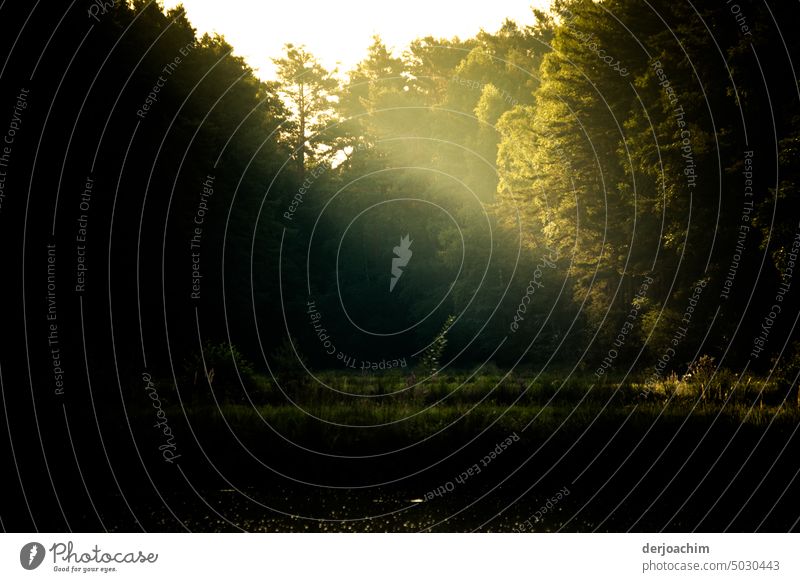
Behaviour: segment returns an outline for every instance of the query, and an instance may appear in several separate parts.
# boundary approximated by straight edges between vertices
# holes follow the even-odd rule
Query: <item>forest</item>
[[[388,47],[379,35],[353,70],[329,70],[305,46],[288,43],[275,59],[276,80],[263,80],[222,36],[197,33],[184,7],[167,9],[149,0],[103,3],[0,4],[3,88],[0,92],[0,240],[4,270],[0,379],[6,434],[0,452],[10,491],[0,512],[4,528],[85,531],[650,531],[797,530],[800,347],[797,267],[800,250],[800,85],[793,60],[800,55],[797,3],[759,0],[555,0],[551,11],[531,10],[531,25],[512,21],[469,38],[418,38],[405,47]],[[556,495],[557,516],[539,509]]]

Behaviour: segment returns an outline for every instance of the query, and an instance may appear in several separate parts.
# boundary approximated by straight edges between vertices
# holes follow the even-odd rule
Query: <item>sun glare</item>
[[[168,9],[182,3],[193,26],[201,33],[220,33],[235,49],[237,54],[245,58],[262,79],[273,78],[274,70],[271,59],[280,56],[285,43],[304,45],[327,67],[347,71],[362,59],[375,34],[380,35],[388,46],[400,52],[410,41],[424,36],[468,38],[482,29],[493,32],[509,17],[521,24],[534,24],[533,8],[547,9],[551,0],[507,0],[496,2],[481,0],[407,0],[401,3],[382,3],[371,0],[349,0],[335,3],[321,0],[307,0],[303,2],[265,3],[252,0],[185,0],[181,2],[169,0],[164,3]]]

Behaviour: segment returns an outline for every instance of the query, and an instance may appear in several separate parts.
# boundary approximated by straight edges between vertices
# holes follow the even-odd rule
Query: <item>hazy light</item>
[[[552,0],[403,0],[391,3],[374,0],[345,0],[337,2],[314,0],[272,2],[251,0],[165,0],[167,9],[182,3],[192,24],[200,34],[216,32],[222,35],[262,78],[272,78],[274,71],[271,59],[281,55],[284,43],[303,44],[329,68],[339,67],[343,73],[363,58],[374,34],[379,34],[387,45],[400,53],[412,39],[427,36],[469,38],[482,28],[490,32],[496,31],[507,17],[521,24],[533,24],[532,6],[546,8]]]

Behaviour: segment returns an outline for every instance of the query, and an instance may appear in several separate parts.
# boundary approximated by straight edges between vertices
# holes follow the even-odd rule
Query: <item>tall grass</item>
[[[293,378],[279,384],[264,376],[256,376],[249,391],[227,400],[197,399],[189,406],[166,405],[169,418],[181,418],[209,434],[226,433],[229,427],[235,434],[254,442],[273,432],[300,443],[351,448],[401,446],[428,438],[465,439],[487,430],[504,434],[525,429],[525,438],[545,438],[558,431],[582,431],[590,424],[612,430],[624,424],[645,429],[655,423],[676,428],[687,422],[694,426],[734,426],[765,427],[770,423],[779,427],[793,426],[800,422],[800,410],[779,385],[754,376],[739,377],[730,373],[672,375],[660,380],[637,380],[620,385],[609,381],[598,384],[586,376],[561,377],[555,374],[530,375],[493,373],[474,377],[458,372],[423,380],[394,371],[378,375],[326,371],[317,374],[317,380]],[[231,388],[222,394],[236,394]]]

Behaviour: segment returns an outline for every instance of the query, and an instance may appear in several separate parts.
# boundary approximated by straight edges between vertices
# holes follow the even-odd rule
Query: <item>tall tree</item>
[[[322,135],[334,119],[334,94],[338,87],[338,82],[330,71],[326,70],[313,55],[302,46],[297,47],[290,43],[285,45],[286,57],[273,60],[276,65],[282,94],[287,101],[292,114],[291,122],[287,126],[286,135],[294,149],[294,155],[301,184],[305,179],[305,172],[311,159],[320,161],[335,154],[335,149],[329,144],[330,136],[326,138]]]

